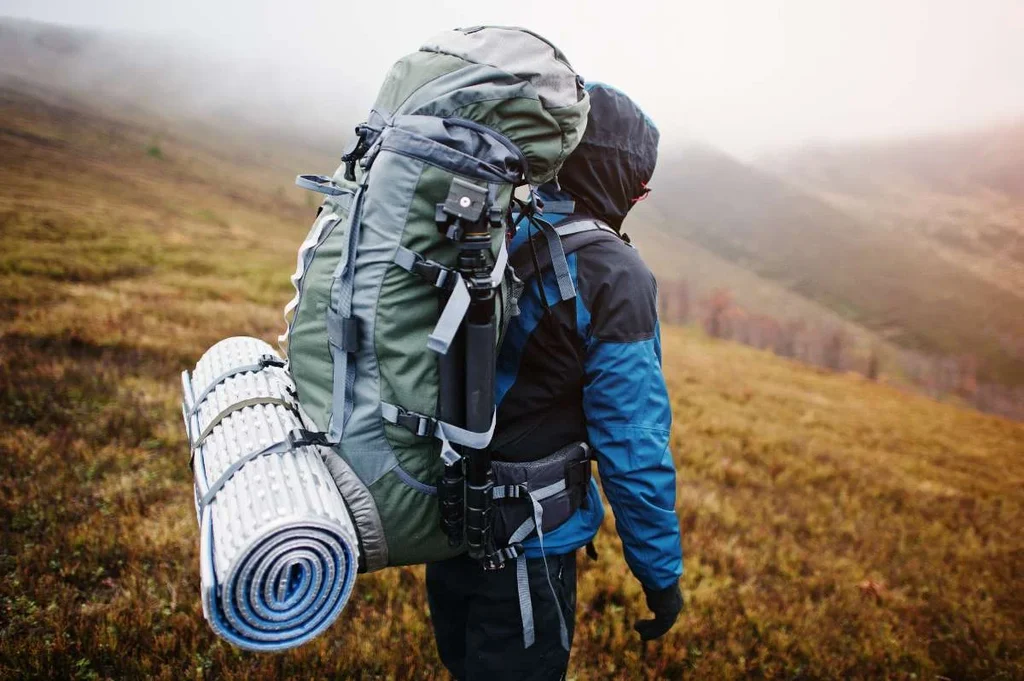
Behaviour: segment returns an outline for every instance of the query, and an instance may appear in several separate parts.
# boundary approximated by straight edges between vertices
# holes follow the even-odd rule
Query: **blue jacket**
[[[679,525],[675,510],[675,471],[668,446],[671,412],[662,370],[655,280],[634,249],[624,242],[614,239],[583,247],[566,258],[578,294],[574,300],[559,301],[557,282],[550,268],[543,270],[543,298],[536,278],[527,281],[519,303],[520,314],[512,319],[499,354],[496,387],[498,418],[493,448],[505,459],[537,459],[573,441],[586,440],[594,450],[603,488],[612,508],[629,568],[644,586],[659,590],[674,584],[683,572]],[[574,551],[593,539],[603,520],[604,510],[596,482],[591,481],[587,506],[578,510],[566,523],[544,534],[544,553],[556,555]],[[530,247],[525,222],[511,243],[511,252]],[[524,543],[528,558],[542,555],[536,535]],[[545,213],[545,219],[555,224],[567,216]]]

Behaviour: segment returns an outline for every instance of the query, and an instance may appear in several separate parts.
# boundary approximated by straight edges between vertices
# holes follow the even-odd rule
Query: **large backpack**
[[[559,49],[533,33],[518,28],[484,27],[444,32],[393,66],[369,115],[333,177],[299,176],[298,184],[326,195],[311,230],[299,251],[294,298],[286,308],[287,332],[281,339],[306,425],[324,434],[326,462],[354,518],[359,535],[361,570],[439,560],[466,550],[443,532],[437,486],[456,447],[485,450],[493,430],[493,365],[490,388],[465,393],[452,383],[441,389],[444,362],[459,350],[487,342],[492,359],[498,333],[473,337],[462,322],[472,304],[479,313],[481,286],[493,292],[487,303],[499,329],[514,308],[506,271],[506,233],[515,186],[552,180],[583,134],[590,102],[581,81]],[[490,405],[490,428],[467,416],[461,425],[444,421],[445,403],[455,401],[472,411],[475,405]],[[488,272],[466,275],[466,258],[486,261]],[[466,246],[474,235],[476,250]]]

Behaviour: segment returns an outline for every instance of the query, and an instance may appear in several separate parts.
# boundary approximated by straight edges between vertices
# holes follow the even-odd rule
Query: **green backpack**
[[[581,80],[560,51],[538,35],[519,28],[479,27],[444,32],[393,66],[370,113],[333,177],[300,175],[296,184],[326,195],[311,230],[300,249],[294,283],[297,293],[284,312],[289,326],[282,340],[304,420],[324,436],[326,461],[357,525],[362,571],[444,559],[467,549],[458,532],[443,527],[438,485],[450,475],[461,451],[485,451],[493,431],[494,352],[503,326],[516,307],[505,247],[515,187],[551,181],[582,136],[590,104]],[[475,382],[465,380],[475,366],[491,376]]]

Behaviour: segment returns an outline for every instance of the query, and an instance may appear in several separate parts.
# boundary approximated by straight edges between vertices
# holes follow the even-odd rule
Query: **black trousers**
[[[476,561],[464,556],[426,565],[426,585],[432,623],[441,660],[454,677],[460,681],[502,681],[506,679],[521,681],[553,681],[564,678],[570,654],[561,645],[558,611],[559,607],[565,619],[571,646],[576,605],[576,555],[572,553],[527,561],[530,590],[534,615],[535,643],[529,648],[524,647],[518,588],[514,561],[498,571],[484,571]],[[557,603],[545,576],[544,563],[546,559]]]

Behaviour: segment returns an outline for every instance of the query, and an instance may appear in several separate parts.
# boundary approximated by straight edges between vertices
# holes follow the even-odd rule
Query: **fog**
[[[137,34],[153,44],[174,43],[193,58],[211,58],[208,88],[196,83],[196,98],[244,101],[247,96],[284,103],[297,123],[348,125],[349,114],[332,114],[339,101],[367,107],[391,63],[440,29],[486,23],[525,25],[557,43],[586,78],[611,83],[630,93],[663,129],[665,142],[699,139],[744,157],[816,141],[848,141],[972,127],[1024,114],[1024,1],[953,2],[948,0],[743,2],[465,2],[332,2],[321,0],[287,3],[258,0],[143,2],[136,0],[0,0],[0,14]]]

